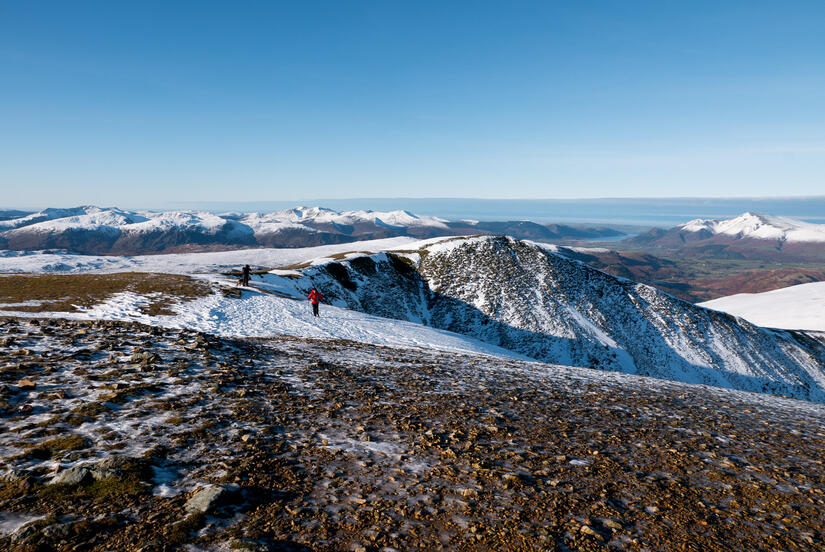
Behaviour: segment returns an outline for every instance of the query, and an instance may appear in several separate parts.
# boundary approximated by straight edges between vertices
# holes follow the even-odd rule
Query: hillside
[[[645,285],[607,275],[536,245],[508,238],[479,238],[425,242],[418,250],[358,257],[303,268],[299,275],[269,275],[262,288],[299,296],[314,285],[320,287],[332,303],[378,316],[412,321],[461,334],[547,362],[612,370],[672,380],[788,395],[816,401],[825,401],[825,346],[806,334],[760,328],[730,316],[692,305]]]
[[[604,244],[611,247],[558,247],[557,252],[569,258],[581,261],[593,267],[611,274],[651,285],[682,299],[692,302],[706,301],[738,293],[757,293],[810,282],[825,281],[825,268],[821,262],[803,261],[795,262],[786,256],[777,262],[761,258],[759,250],[751,248],[748,252],[749,258],[730,258],[728,250],[720,250],[717,255],[709,249],[683,249],[675,251],[644,249],[615,249],[616,244]],[[772,249],[766,257],[773,259],[778,252]]]

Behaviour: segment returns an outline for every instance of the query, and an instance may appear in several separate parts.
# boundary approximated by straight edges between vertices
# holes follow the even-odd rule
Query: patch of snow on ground
[[[309,301],[291,299],[253,291],[245,287],[242,299],[228,298],[217,294],[195,300],[175,307],[179,314],[174,316],[152,316],[142,313],[140,307],[149,302],[145,297],[128,292],[115,295],[109,300],[79,312],[61,313],[35,313],[39,317],[46,316],[82,320],[125,320],[166,327],[196,330],[225,337],[268,337],[283,335],[329,339],[344,339],[378,345],[398,347],[419,347],[458,353],[475,353],[520,360],[534,360],[523,355],[458,334],[409,322],[378,317],[322,303],[320,317],[313,317]],[[31,317],[32,313],[8,311],[4,315]]]
[[[13,534],[17,530],[30,522],[45,518],[45,516],[35,516],[23,514],[16,512],[4,511],[0,511],[0,534],[5,536]]]
[[[755,294],[740,294],[724,297],[698,304],[705,307],[743,318],[756,325],[775,328],[820,331],[825,331],[825,282],[812,282]]]

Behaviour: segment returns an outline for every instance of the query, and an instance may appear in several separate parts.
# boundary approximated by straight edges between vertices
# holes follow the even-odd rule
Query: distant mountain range
[[[21,218],[32,213],[27,211],[13,210],[0,210],[0,221],[5,221],[7,220]]]
[[[318,207],[301,207],[268,213],[226,213],[217,215],[205,212],[183,211],[150,212],[83,206],[69,209],[49,209],[29,214],[10,212],[4,221],[0,216],[0,249],[24,250],[63,249],[85,254],[137,254],[217,250],[258,247],[303,247],[402,236],[425,238],[441,236],[476,234],[505,234],[520,238],[542,241],[615,238],[622,235],[619,231],[604,227],[580,228],[555,224],[540,224],[528,221],[450,221],[435,217],[417,215],[403,210],[383,212],[369,211],[351,211],[341,212]]]

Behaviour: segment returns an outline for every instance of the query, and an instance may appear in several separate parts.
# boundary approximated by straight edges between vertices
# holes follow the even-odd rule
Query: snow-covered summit
[[[20,227],[27,226],[49,221],[95,214],[107,210],[92,206],[82,206],[71,208],[48,208],[35,213],[29,214],[24,216],[3,221],[0,221],[0,232]]]
[[[694,219],[677,228],[689,232],[703,232],[710,235],[725,235],[737,238],[748,238],[764,240],[777,240],[785,242],[825,242],[825,225],[808,223],[787,217],[782,217],[765,214],[757,214],[748,212],[734,218],[725,220],[705,219]]]

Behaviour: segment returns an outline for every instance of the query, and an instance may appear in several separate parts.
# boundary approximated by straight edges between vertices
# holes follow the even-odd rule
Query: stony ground
[[[0,318],[0,537],[1,550],[440,550],[822,550],[825,546],[825,407],[804,402],[672,383],[603,372],[408,349],[391,349],[348,342],[300,340],[232,341],[186,331],[122,323]]]

